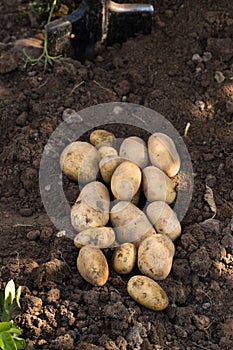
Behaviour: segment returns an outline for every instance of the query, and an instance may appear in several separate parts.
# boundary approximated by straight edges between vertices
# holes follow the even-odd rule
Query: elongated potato
[[[140,138],[136,136],[132,136],[127,138],[125,138],[120,147],[119,154],[122,157],[136,164],[141,168],[144,168],[148,163],[148,153],[146,145],[144,141]]]
[[[127,161],[125,161],[118,166],[112,175],[111,180],[111,190],[115,198],[124,201],[131,200],[135,194],[136,194],[139,189],[141,182],[141,172],[139,167],[135,164],[131,162]]]
[[[60,158],[60,166],[63,172],[71,179],[80,183],[85,184],[90,182],[96,180],[97,175],[99,170],[99,162],[101,158],[96,148],[86,142],[78,141],[77,142],[73,142],[66,147],[63,151]]]
[[[149,204],[147,208],[147,215],[149,219],[155,228],[156,232],[167,235],[172,241],[173,241],[180,236],[181,232],[181,227],[180,223],[177,218],[176,214],[174,212],[168,204],[162,201],[157,201]]]
[[[144,193],[146,197],[149,202],[158,201],[164,201],[168,203],[169,204],[173,202],[175,200],[176,194],[173,183],[170,179],[164,172],[157,168],[153,166],[149,166],[143,169],[143,177],[142,186]]]
[[[138,249],[138,266],[141,273],[155,280],[162,280],[167,277],[171,270],[175,249],[173,244],[169,237],[165,235],[161,234],[155,234],[155,235],[148,237],[141,242]]]
[[[118,156],[108,156],[103,158],[102,158],[99,164],[100,172],[103,179],[107,184],[110,183],[112,175],[117,167],[123,162],[125,161],[124,159]]]
[[[107,261],[104,255],[100,249],[88,246],[84,246],[80,249],[77,261],[77,268],[81,276],[88,282],[95,286],[103,286],[106,282],[108,278],[109,274],[109,270]]]
[[[71,210],[71,222],[73,227],[79,232],[90,228],[97,227],[105,226],[109,219],[109,208],[110,202],[109,193],[106,187],[101,183],[96,181],[85,185]]]
[[[75,236],[74,241],[74,245],[78,248],[80,248],[85,245],[102,249],[110,247],[114,242],[115,240],[115,235],[114,230],[110,227],[97,227],[95,228],[90,228],[83,231],[82,231]]]
[[[101,147],[102,146],[112,146],[114,142],[115,138],[114,134],[105,130],[99,129],[98,130],[94,130],[90,135],[90,143],[93,145],[97,148]]]
[[[108,146],[101,146],[98,150],[99,153],[102,159],[103,158],[109,156],[118,156],[118,153],[116,149],[112,147]]]
[[[111,210],[110,215],[110,219],[115,231],[117,241],[121,244],[123,243],[132,242],[137,246],[141,241],[147,237],[156,233],[153,227],[144,213],[138,208],[130,202],[121,201],[115,205]]]
[[[168,135],[161,133],[155,133],[149,137],[148,141],[148,145],[149,155],[152,165],[156,166],[162,170],[170,177],[175,176],[178,172],[180,168],[180,158],[175,145],[172,139]]]
[[[130,296],[138,303],[145,307],[154,311],[159,311],[163,310],[168,306],[169,302],[167,295],[163,289],[162,289],[158,283],[149,278],[145,276],[136,275],[132,277],[128,282],[127,286],[127,290]]]
[[[112,264],[113,268],[117,273],[122,274],[127,274],[131,272],[135,264],[136,260],[137,250],[136,246],[132,243],[125,243],[120,246],[116,248],[113,254],[112,260]]]

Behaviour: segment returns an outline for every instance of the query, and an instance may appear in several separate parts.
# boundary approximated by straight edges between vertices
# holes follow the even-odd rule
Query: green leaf
[[[0,333],[3,332],[10,330],[13,324],[13,322],[11,321],[9,322],[0,322]]]
[[[25,340],[21,338],[17,337],[14,336],[13,338],[17,347],[17,349],[24,349],[26,344]]]
[[[5,333],[1,333],[0,336],[0,344],[2,348],[2,350],[18,350],[14,340],[12,336],[12,335]]]

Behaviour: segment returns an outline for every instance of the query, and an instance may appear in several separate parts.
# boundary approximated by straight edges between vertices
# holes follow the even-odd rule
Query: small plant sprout
[[[14,280],[10,280],[7,284],[4,291],[0,292],[0,349],[5,350],[17,350],[25,348],[25,340],[18,336],[22,334],[22,330],[16,326],[14,320],[20,313],[20,303],[21,287],[18,288],[16,292],[15,287]]]
[[[48,63],[51,67],[52,66],[54,62],[61,59],[62,57],[62,55],[54,56],[50,56],[48,50],[48,40],[46,32],[45,35],[43,49],[42,53],[39,57],[35,58],[28,55],[24,49],[24,51],[25,57],[26,55],[25,63],[24,67],[26,68],[28,64],[32,65],[33,66],[39,63],[40,62],[44,61],[44,69],[45,71]],[[51,7],[48,18],[47,23],[50,23],[52,15],[54,11],[55,7],[57,3],[57,0],[54,0]]]
[[[184,132],[184,136],[187,137],[188,133],[189,130],[191,125],[189,121],[186,125]]]

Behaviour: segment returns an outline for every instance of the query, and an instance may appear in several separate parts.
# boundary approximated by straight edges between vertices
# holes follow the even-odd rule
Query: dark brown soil
[[[94,61],[83,64],[66,57],[44,73],[42,65],[25,68],[21,46],[14,44],[17,40],[29,37],[43,38],[43,32],[30,26],[26,1],[6,1],[0,0],[0,134],[0,193],[1,197],[0,258],[0,289],[4,288],[6,282],[13,277],[17,285],[23,285],[22,308],[24,312],[18,321],[27,342],[27,349],[124,350],[134,349],[149,350],[177,350],[220,349],[229,350],[233,348],[233,236],[233,179],[233,132],[232,128],[233,104],[233,6],[230,0],[205,0],[177,0],[151,1],[156,7],[155,24],[152,34],[130,39],[122,45],[117,44],[104,50]],[[172,273],[161,284],[169,296],[170,306],[163,312],[153,312],[137,305],[128,295],[126,289],[128,277],[122,277],[110,270],[110,279],[104,287],[93,287],[82,279],[76,269],[77,250],[73,245],[72,240],[56,236],[57,232],[47,216],[40,198],[38,183],[38,171],[43,148],[52,132],[61,121],[64,108],[79,110],[95,104],[122,100],[147,106],[164,115],[183,136],[187,122],[192,123],[188,135],[184,138],[192,159],[195,175],[195,185],[192,203],[182,224],[184,234],[175,242],[176,252]],[[204,222],[213,215],[204,197],[206,184],[212,188],[218,212],[212,222]],[[205,52],[210,52],[212,57],[205,62],[197,62]],[[217,70],[225,76],[224,82],[217,82],[215,77]],[[75,198],[70,185],[70,198]]]

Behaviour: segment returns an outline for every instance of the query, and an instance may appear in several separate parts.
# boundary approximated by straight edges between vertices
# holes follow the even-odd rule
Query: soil
[[[232,151],[233,139],[232,121],[233,111],[233,9],[231,1],[208,0],[204,1],[175,0],[151,1],[156,10],[153,31],[150,35],[139,35],[122,44],[116,44],[103,50],[95,59],[82,64],[68,57],[43,72],[43,64],[24,68],[23,46],[33,54],[38,54],[40,48],[36,47],[44,34],[29,11],[27,1],[6,1],[0,0],[0,114],[1,118],[0,161],[1,226],[0,231],[0,289],[4,288],[7,281],[12,277],[17,285],[23,285],[22,314],[17,321],[27,342],[26,349],[119,350],[137,349],[146,350],[164,350],[233,349],[233,304],[232,300],[233,274],[233,202],[233,155]],[[176,249],[173,268],[168,278],[160,283],[169,296],[170,306],[162,312],[153,312],[138,305],[127,295],[126,284],[129,277],[118,276],[111,268],[109,280],[104,287],[93,287],[82,279],[76,268],[77,250],[70,239],[57,236],[57,230],[46,215],[39,193],[38,176],[41,155],[48,138],[62,120],[63,111],[69,107],[78,111],[91,105],[116,101],[124,101],[140,104],[155,110],[165,116],[183,136],[187,123],[192,124],[184,140],[191,155],[195,177],[195,186],[191,205],[182,223],[183,234],[175,243]],[[216,216],[211,220],[213,213],[205,198],[206,184],[212,189],[217,209]],[[75,184],[70,182],[67,195],[72,201],[75,197]],[[35,38],[29,49],[25,38]],[[106,252],[107,258],[111,259],[111,252]],[[114,130],[117,136],[120,127]]]

